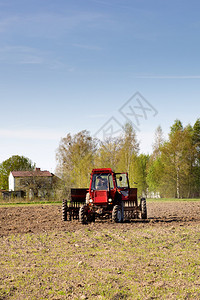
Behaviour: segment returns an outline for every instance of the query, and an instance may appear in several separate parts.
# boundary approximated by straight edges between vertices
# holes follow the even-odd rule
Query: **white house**
[[[59,178],[53,174],[48,171],[41,171],[40,168],[37,168],[33,171],[12,171],[9,175],[9,192],[12,193],[20,193],[31,199],[31,198],[36,197],[50,197],[54,194],[54,190],[59,180]]]
[[[48,171],[41,171],[40,168],[37,168],[33,171],[14,171],[10,172],[9,177],[9,191],[18,191],[24,188],[24,182],[25,180],[29,180],[35,178],[41,178],[42,181],[47,184],[52,184],[52,180],[54,175]]]

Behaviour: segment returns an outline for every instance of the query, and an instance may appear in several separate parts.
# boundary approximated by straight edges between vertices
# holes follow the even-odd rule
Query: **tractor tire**
[[[95,213],[94,213],[91,215],[90,216],[88,221],[90,222],[94,222],[95,224]]]
[[[147,199],[143,198],[141,200],[141,218],[143,219],[147,219],[147,213],[146,200]]]
[[[116,223],[120,223],[124,221],[123,220],[122,207],[120,205],[116,205],[113,207],[112,216],[112,221]]]
[[[67,221],[67,200],[63,200],[62,203],[62,219],[63,221]]]
[[[93,213],[88,213],[87,209],[87,205],[84,205],[80,207],[79,212],[79,220],[81,224],[87,224],[93,222],[95,222],[95,214]]]

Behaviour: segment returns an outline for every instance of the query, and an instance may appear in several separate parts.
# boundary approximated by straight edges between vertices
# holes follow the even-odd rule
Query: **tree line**
[[[140,153],[139,143],[135,131],[130,123],[125,124],[122,135],[116,138],[109,138],[103,142],[98,140],[90,135],[89,131],[85,130],[81,131],[74,135],[68,134],[61,140],[56,152],[57,166],[55,174],[61,178],[59,190],[66,194],[71,187],[83,188],[89,187],[90,173],[93,168],[111,168],[116,172],[129,172],[130,187],[138,187],[138,195],[145,196],[159,195],[161,197],[188,198],[200,197],[200,118],[196,120],[193,126],[189,124],[184,127],[180,120],[175,120],[171,127],[167,139],[164,138],[161,126],[156,129],[154,139],[152,142],[153,150],[151,154]],[[0,164],[0,189],[8,190],[8,177],[10,172],[16,170],[35,170],[35,164],[30,159],[23,156],[14,155]]]
[[[74,135],[69,134],[61,140],[56,154],[57,166],[56,172],[63,180],[66,189],[69,187],[88,187],[92,168],[111,168],[117,172],[128,172],[131,187],[137,187],[139,195],[149,196],[150,195],[159,195],[160,197],[191,198],[200,196],[200,119],[197,119],[193,126],[189,125],[184,127],[180,120],[175,120],[173,125],[170,127],[170,131],[166,140],[164,138],[161,126],[156,129],[154,141],[152,141],[153,147],[152,154],[139,154],[139,144],[136,134],[131,123],[125,124],[122,135],[117,138],[111,138],[102,142],[92,137],[88,131],[84,130]]]

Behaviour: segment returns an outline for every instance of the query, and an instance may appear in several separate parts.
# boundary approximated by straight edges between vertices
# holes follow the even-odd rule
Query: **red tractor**
[[[113,222],[119,223],[124,221],[138,218],[147,219],[147,214],[146,199],[142,197],[138,206],[137,192],[137,188],[130,188],[128,177],[128,173],[115,173],[111,168],[103,168],[101,169],[93,169],[91,174],[90,185],[89,189],[71,189],[71,202],[68,204],[67,200],[63,200],[63,220],[74,218],[78,219],[82,224],[86,224],[90,222],[94,222],[96,218],[107,217],[112,217]]]

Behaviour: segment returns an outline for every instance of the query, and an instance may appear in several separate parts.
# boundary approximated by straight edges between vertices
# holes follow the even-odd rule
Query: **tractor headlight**
[[[93,203],[93,199],[91,199],[90,198],[89,203]]]
[[[112,199],[110,197],[108,200],[109,203],[112,203]]]

